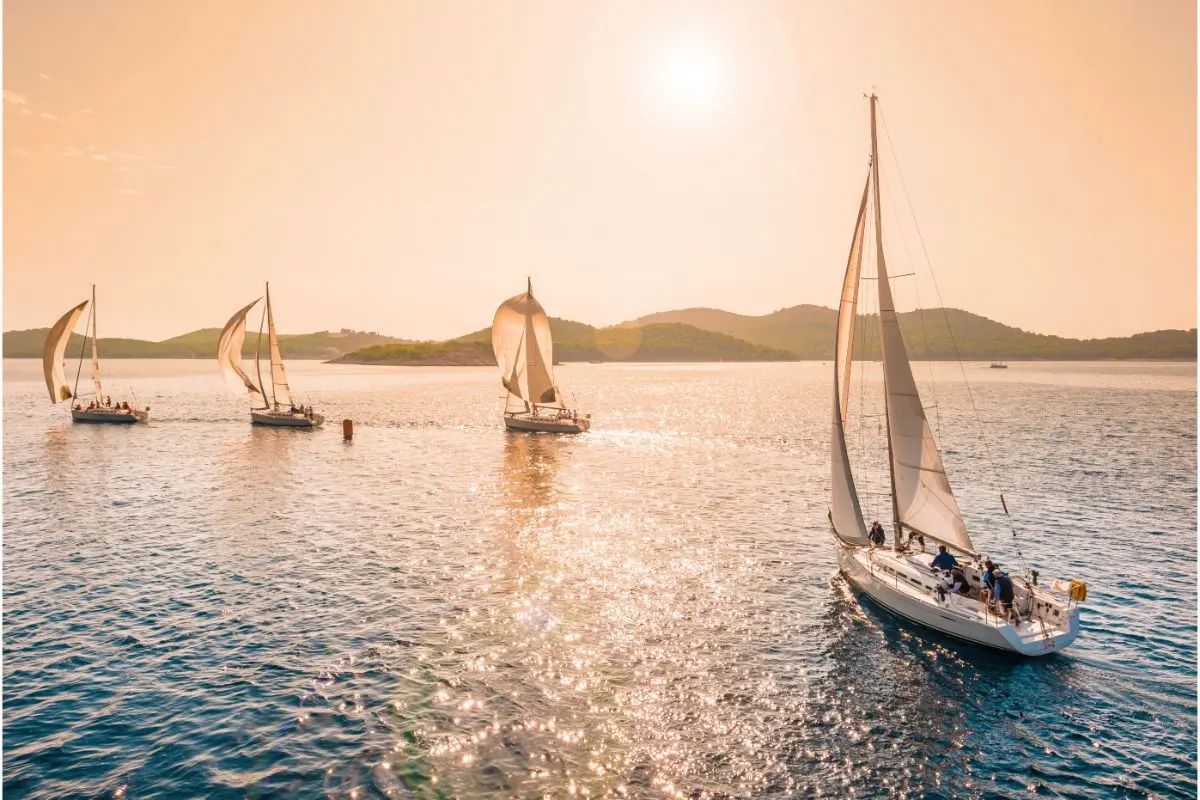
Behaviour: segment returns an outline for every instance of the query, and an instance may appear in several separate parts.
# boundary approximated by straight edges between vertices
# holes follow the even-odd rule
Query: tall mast
[[[91,329],[92,369],[92,375],[97,404],[99,404],[102,393],[102,388],[100,377],[98,347],[98,316],[96,302],[96,288],[94,284],[92,286],[92,306],[93,312],[91,316],[92,330]]]
[[[269,408],[266,398],[261,370],[261,346],[267,309],[269,308],[269,282],[268,287],[267,302],[260,320],[260,327],[256,346],[255,365],[258,378],[259,392],[262,397],[264,404],[264,409]]]
[[[269,324],[269,330],[272,335],[274,331],[273,314],[271,304],[269,290],[269,282],[266,282],[266,312]],[[271,350],[272,366],[271,372],[272,376],[272,406],[277,409],[279,404],[276,398],[275,385],[275,378],[274,349]],[[260,376],[260,384],[261,382],[261,374]],[[265,401],[265,393],[264,395],[264,403]]]
[[[870,96],[871,128],[871,154],[875,235],[877,255],[877,289],[882,282],[889,280],[885,263],[882,232],[879,180],[879,164],[877,140],[876,109],[877,97],[873,92]],[[884,408],[888,434],[889,476],[891,491],[893,518],[894,545],[897,550],[900,546],[901,530],[891,438],[891,422],[886,401],[888,384],[886,364],[883,371],[885,399]],[[879,319],[881,344],[883,337],[883,314],[880,308]],[[881,359],[885,357],[881,352]]]

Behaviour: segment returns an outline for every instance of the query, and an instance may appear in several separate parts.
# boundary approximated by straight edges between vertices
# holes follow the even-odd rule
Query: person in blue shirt
[[[930,564],[932,569],[950,570],[957,566],[957,561],[953,555],[948,552],[945,545],[939,545],[939,551]]]

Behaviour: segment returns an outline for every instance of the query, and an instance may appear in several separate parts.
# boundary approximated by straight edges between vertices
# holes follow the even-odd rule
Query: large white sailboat
[[[245,335],[246,315],[262,298],[252,301],[233,315],[223,328],[218,341],[217,359],[222,373],[230,387],[237,394],[247,393],[263,405],[251,408],[251,424],[297,428],[314,428],[323,424],[325,418],[308,407],[297,407],[290,392],[274,322],[268,283],[266,287],[266,302],[255,355],[256,381],[247,374],[241,356]],[[262,371],[261,358],[264,321],[267,327],[270,388],[269,395]]]
[[[527,280],[527,291],[507,300],[497,309],[492,326],[492,343],[503,386],[507,392],[503,417],[506,429],[535,432],[580,433],[590,429],[591,414],[583,415],[564,406],[560,391],[553,379],[553,347],[549,322],[544,310],[532,294],[531,280]]]
[[[1084,584],[1072,580],[1065,596],[1037,585],[1035,572],[1011,576],[1011,608],[981,599],[985,561],[968,534],[919,395],[901,333],[884,256],[880,206],[879,165],[876,129],[876,96],[871,95],[871,164],[858,215],[844,279],[836,331],[831,438],[831,494],[829,520],[838,551],[839,568],[851,584],[882,606],[904,618],[956,638],[1005,651],[1033,656],[1057,652],[1073,642],[1079,632],[1079,602],[1087,596]],[[891,547],[880,529],[873,542],[864,520],[846,441],[858,298],[869,205],[873,210],[880,347],[882,364],[892,522]],[[960,574],[932,568],[930,556],[924,551],[926,538],[944,546],[958,559]]]
[[[72,421],[90,423],[131,424],[148,421],[149,407],[140,410],[125,401],[113,402],[110,396],[105,394],[102,386],[97,331],[96,294],[93,284],[90,311],[73,387],[68,385],[63,366],[67,345],[73,330],[89,301],[85,300],[65,313],[49,331],[43,349],[43,363],[44,375],[52,403],[78,398],[78,388],[83,362],[89,341],[91,346],[91,377],[94,395],[88,406],[76,401],[72,408]]]

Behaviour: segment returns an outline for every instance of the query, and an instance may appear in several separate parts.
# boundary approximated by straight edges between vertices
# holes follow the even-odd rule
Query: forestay
[[[239,394],[245,392],[262,396],[262,391],[246,373],[241,356],[245,336],[246,318],[247,313],[262,298],[258,298],[245,306],[233,315],[222,330],[218,342],[217,358],[221,371],[232,391]]]
[[[562,408],[552,375],[553,348],[549,322],[544,310],[533,296],[530,281],[527,285],[527,292],[508,299],[497,309],[492,326],[492,344],[503,385],[509,393],[505,411],[531,411],[534,405]]]
[[[43,365],[45,381],[53,404],[72,398],[72,391],[66,380],[63,368],[63,361],[70,336],[88,302],[85,300],[64,314],[54,325],[48,334],[43,347]]]

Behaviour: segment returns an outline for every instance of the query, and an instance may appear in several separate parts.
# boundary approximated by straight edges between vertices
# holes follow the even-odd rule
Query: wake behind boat
[[[251,409],[251,424],[279,427],[314,428],[323,424],[324,416],[314,412],[311,407],[296,406],[290,392],[274,322],[268,283],[266,287],[266,301],[255,356],[256,382],[246,372],[241,356],[245,336],[246,316],[250,309],[263,298],[258,298],[235,313],[226,324],[219,337],[217,359],[222,373],[230,387],[237,394],[248,393],[263,404]],[[264,321],[267,326],[270,372],[270,393],[269,400],[261,367],[261,350]]]
[[[531,432],[566,433],[582,433],[590,428],[590,416],[565,408],[552,374],[553,348],[549,322],[544,310],[532,294],[531,280],[527,280],[527,292],[508,299],[497,309],[492,326],[492,343],[503,385],[507,393],[503,417],[506,429]]]
[[[977,553],[958,508],[919,395],[901,333],[884,256],[881,219],[875,95],[871,96],[871,163],[860,206],[842,290],[835,340],[831,450],[832,477],[829,522],[838,550],[839,568],[852,585],[895,614],[934,630],[983,646],[1033,656],[1055,652],[1072,643],[1079,633],[1079,602],[1086,598],[1086,585],[1072,580],[1066,598],[1036,585],[1036,571],[1012,579]],[[881,525],[867,533],[846,441],[857,309],[869,199],[873,210],[879,329],[882,364],[893,538],[890,549]],[[924,552],[926,538],[940,544],[943,551],[931,562]]]
[[[93,400],[86,406],[76,401],[71,412],[73,421],[88,423],[130,424],[148,421],[149,409],[140,410],[125,401],[113,402],[110,396],[105,394],[102,386],[97,334],[96,293],[93,285],[89,317],[81,349],[73,388],[68,386],[62,365],[66,348],[75,325],[89,301],[85,300],[65,313],[49,331],[43,349],[43,365],[44,375],[52,403],[78,398],[78,386],[87,345],[91,343],[91,378],[93,386]]]

